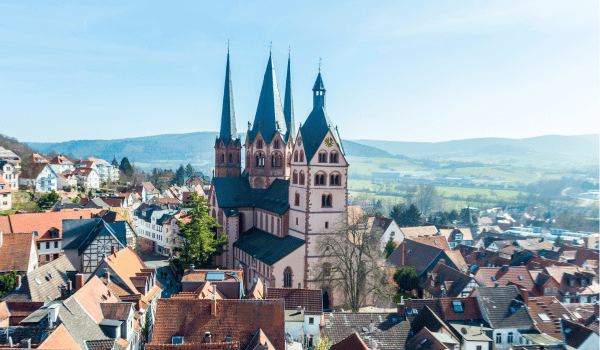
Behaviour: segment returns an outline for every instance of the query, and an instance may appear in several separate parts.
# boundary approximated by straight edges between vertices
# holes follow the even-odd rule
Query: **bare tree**
[[[431,211],[435,210],[438,205],[439,201],[439,197],[435,186],[430,184],[426,185],[424,184],[420,184],[418,193],[416,197],[416,203],[421,212],[424,216],[428,215]]]
[[[367,300],[372,300],[376,303],[383,300],[390,301],[393,293],[390,288],[388,270],[383,264],[384,256],[380,248],[380,244],[383,231],[379,228],[373,228],[368,216],[364,215],[350,218],[346,215],[342,221],[338,224],[334,233],[321,236],[317,244],[317,248],[322,258],[320,263],[318,276],[323,282],[340,289],[345,298],[347,306],[354,312],[358,312],[361,307],[366,305]]]

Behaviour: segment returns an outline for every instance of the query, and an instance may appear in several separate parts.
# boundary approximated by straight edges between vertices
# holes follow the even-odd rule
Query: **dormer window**
[[[182,336],[176,336],[172,337],[172,344],[176,345],[179,344],[184,344],[184,337]]]

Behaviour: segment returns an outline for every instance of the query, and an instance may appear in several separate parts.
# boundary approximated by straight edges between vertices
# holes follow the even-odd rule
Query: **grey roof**
[[[260,261],[268,265],[272,265],[300,247],[305,243],[305,241],[292,236],[288,236],[281,238],[256,228],[252,228],[243,234],[242,238],[237,241],[233,244],[235,247],[254,257]]]
[[[40,344],[44,333],[48,332],[47,325],[45,322],[41,324],[33,326],[22,326],[0,327],[0,348],[5,349],[4,345],[9,343],[8,338],[9,336],[11,338],[15,347],[20,347],[20,340],[31,339],[32,344]]]
[[[449,257],[440,248],[421,243],[410,239],[405,239],[403,243],[400,244],[388,258],[385,262],[389,265],[397,268],[403,266],[414,267],[418,277],[420,277],[429,269],[434,267],[441,258],[445,259],[445,264],[456,269],[456,267]],[[406,245],[406,257],[404,265],[402,263],[403,245]]]
[[[213,179],[213,184],[219,207],[248,207],[253,206],[253,200],[252,191],[248,179],[245,177],[218,177]]]
[[[474,278],[461,272],[445,264],[437,264],[431,272],[437,286],[432,288],[430,283],[428,283],[428,279],[423,279],[421,282],[421,288],[428,291],[434,298],[447,297],[458,297],[459,295],[464,289]],[[439,283],[444,283],[446,291],[444,296]]]
[[[284,102],[284,110],[283,108],[286,124],[288,127],[288,135],[286,135],[285,141],[287,142],[288,137],[290,135],[295,138],[295,123],[293,101],[292,87],[291,76],[291,59],[292,58],[288,57],[288,61],[287,72],[285,93]]]
[[[506,328],[529,329],[533,326],[533,320],[530,315],[520,296],[518,289],[515,285],[509,285],[501,287],[478,287],[475,289],[482,313],[492,328],[496,329],[501,328]]]
[[[409,335],[410,325],[409,321],[402,321],[398,314],[394,313],[324,313],[324,319],[325,327],[321,329],[321,334],[327,336],[327,338],[335,344],[344,339],[352,333],[357,332],[364,341],[368,344],[370,338],[373,338],[377,343],[379,349],[384,350],[391,350],[404,349],[406,341]]]
[[[226,73],[225,80],[223,102],[220,133],[216,143],[218,143],[222,140],[226,147],[231,140],[236,140],[237,136],[236,121],[235,117],[234,104],[230,64],[229,51],[227,57]]]
[[[86,341],[87,345],[87,347],[83,349],[100,350],[111,350],[120,347],[115,343],[119,340],[115,339],[107,339],[105,340],[92,340]]]
[[[485,333],[491,331],[491,329],[486,327],[482,327],[474,325],[463,324],[457,323],[448,323],[450,327],[454,329],[455,333],[467,341],[485,341],[489,342],[493,340]]]
[[[102,219],[74,219],[70,220],[63,220],[63,234],[62,245],[64,250],[77,249],[80,255],[97,236],[111,235],[121,243],[124,248],[127,244],[126,234],[128,222],[124,221],[120,221],[108,223]],[[95,224],[95,220],[99,220],[97,226]]]
[[[179,213],[185,209],[163,209],[159,206],[155,204],[150,204],[146,205],[142,205],[136,210],[134,215],[140,219],[144,220],[146,222],[151,223],[153,218],[155,218],[155,222],[160,225],[175,215]]]
[[[529,332],[525,332],[521,334],[524,338],[528,339],[534,343],[535,344],[544,345],[548,345],[557,344],[562,342],[562,340],[558,339],[555,338],[545,333]]]
[[[256,207],[281,215],[285,213],[290,206],[288,202],[289,188],[289,180],[276,179],[265,191],[255,192],[256,200],[255,198]]]
[[[314,155],[329,131],[331,131],[336,142],[339,146],[341,153],[344,154],[344,149],[336,127],[332,123],[325,109],[324,102],[325,96],[313,96],[313,109],[304,123],[300,128],[307,164],[311,161]],[[322,84],[321,74],[319,73],[315,87],[319,82]],[[319,103],[316,101],[322,98],[324,103]]]
[[[60,303],[59,312],[59,319],[82,350],[83,349],[87,349],[85,341],[96,340],[107,340],[109,339],[102,330],[82,307],[73,296]]]
[[[260,131],[266,143],[270,143],[276,132],[278,132],[284,137],[287,133],[287,127],[284,115],[277,84],[276,77],[271,55],[270,54],[263,82],[261,92],[255,117],[252,129],[248,133],[249,141],[251,144],[259,131]]]
[[[30,272],[26,275],[30,297],[30,300],[35,301],[41,301],[45,302],[57,299],[61,297],[60,288],[62,286],[66,286],[69,279],[67,275],[67,271],[78,271],[64,254],[57,259],[42,266]]]
[[[320,71],[319,71],[318,75],[312,90],[315,91],[324,91],[326,90],[324,86],[324,85]]]

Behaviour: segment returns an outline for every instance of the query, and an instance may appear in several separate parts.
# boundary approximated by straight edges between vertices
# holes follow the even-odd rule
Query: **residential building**
[[[573,322],[577,322],[575,316],[564,306],[559,301],[555,296],[550,296],[530,298],[527,291],[523,289],[521,291],[521,295],[529,310],[529,312],[534,321],[534,326],[539,332],[551,336],[559,341],[564,341],[563,330],[560,321],[562,319]]]
[[[433,349],[440,348],[441,345],[444,348],[453,350],[458,348],[459,340],[454,333],[449,325],[448,325],[431,310],[428,306],[424,306],[412,323],[410,332],[413,336],[406,345],[408,349],[414,349],[416,345],[425,345],[424,348],[429,348],[433,345],[431,343],[437,341],[440,346],[430,348]],[[428,342],[424,342],[426,338]]]
[[[20,167],[8,161],[4,160],[0,160],[0,176],[6,183],[11,190],[16,191],[18,190],[19,182]]]
[[[381,235],[380,249],[384,250],[386,245],[391,237],[397,245],[403,242],[404,238],[397,223],[393,219],[389,218],[379,217],[370,217],[368,223],[372,230],[377,230],[381,231],[377,234]]]
[[[585,270],[577,266],[551,266],[543,268],[543,272],[547,275],[551,276],[556,282],[560,283],[557,296],[560,301],[566,303],[583,303],[581,304],[598,302],[598,294],[600,291],[600,286],[596,280],[596,276],[593,271]]]
[[[406,342],[409,337],[411,326],[409,322],[405,320],[395,313],[360,313],[332,312],[330,313],[324,313],[324,326],[321,331],[321,337],[326,337],[335,344],[340,342],[352,334],[356,333],[368,344],[376,344],[376,348],[382,350],[389,350],[404,349]]]
[[[527,332],[534,329],[534,321],[531,316],[518,289],[514,284],[509,286],[489,287],[476,287],[471,295],[476,297],[483,317],[493,330],[494,347],[500,350],[507,349],[509,346],[519,344],[523,333]]]
[[[0,275],[1,275],[15,271],[19,273],[27,273],[38,267],[37,252],[33,233],[19,233],[3,232],[0,228]]]
[[[181,287],[182,293],[197,293],[206,283],[210,283],[227,299],[244,299],[244,281],[243,270],[213,270],[195,269],[193,265],[191,268],[185,270],[181,282]]]
[[[53,190],[56,191],[58,188],[58,181],[56,173],[52,168],[49,163],[33,163],[23,170],[19,182],[20,185],[29,187],[39,192],[49,192]]]
[[[451,228],[449,229],[438,229],[441,235],[445,236],[451,248],[454,249],[457,245],[461,244],[469,246],[472,246],[474,242],[471,230],[470,228]]]
[[[71,186],[76,187],[77,187],[78,181],[77,183],[78,178],[77,178],[76,174],[70,173],[58,173],[56,174],[57,178],[57,185],[58,189],[64,189]]]
[[[119,177],[119,169],[111,164],[105,160],[91,157],[88,157],[88,161],[93,162],[97,168],[98,174],[102,182],[113,182],[118,181]]]
[[[565,342],[569,346],[576,349],[587,350],[595,350],[599,348],[599,340],[598,331],[592,329],[585,326],[568,320],[562,319],[561,322],[563,330]]]
[[[100,188],[100,178],[96,170],[92,168],[86,167],[84,168],[80,167],[75,169],[72,173],[77,179],[77,184],[87,189],[96,189]]]
[[[304,348],[308,348],[316,346],[319,342],[320,332],[320,328],[323,318],[323,306],[322,291],[315,289],[277,288],[266,288],[266,299],[281,299],[285,300],[285,332],[291,336],[293,340],[302,343]]]
[[[147,247],[152,250],[167,256],[171,256],[175,254],[175,248],[181,246],[181,239],[178,235],[179,229],[178,223],[187,212],[182,209],[161,209],[159,206],[143,204],[134,211],[133,222],[139,239],[139,243]]]
[[[33,162],[48,163],[48,160],[43,156],[39,154],[33,152],[32,157]]]
[[[467,297],[474,288],[477,287],[477,283],[473,277],[456,269],[446,265],[442,258],[435,267],[428,273],[426,278],[421,279],[420,286],[423,290],[423,298]]]
[[[241,265],[245,272],[247,288],[251,288],[254,280],[261,279],[267,287],[283,287],[326,288],[318,276],[322,256],[317,250],[317,240],[325,234],[333,233],[341,222],[347,209],[347,164],[341,139],[325,109],[326,90],[320,72],[313,87],[313,109],[297,133],[295,127],[291,81],[291,64],[289,59],[284,102],[282,106],[272,58],[269,57],[254,121],[250,126],[244,145],[237,134],[229,60],[228,56],[227,63],[220,134],[215,143],[215,171],[208,197],[212,209],[210,214],[224,227],[217,232],[228,234],[227,252],[216,259],[216,263],[231,269]],[[245,166],[242,172],[241,151],[245,151]],[[342,303],[342,299],[330,298],[333,302]],[[328,295],[333,291],[324,290]]]
[[[458,345],[458,341],[452,337],[445,333],[437,332],[432,332],[426,327],[424,327],[419,331],[407,342],[406,347],[408,349],[438,350],[454,350]]]
[[[17,165],[21,163],[21,161],[20,157],[10,150],[8,150],[0,146],[0,161],[6,161],[11,163],[15,165]]]
[[[83,273],[91,273],[104,261],[104,256],[110,254],[114,249],[118,251],[127,247],[135,247],[137,236],[127,221],[104,220],[104,216],[95,218],[87,219],[63,220],[63,227],[62,246],[65,254],[73,264],[77,270]]]
[[[342,340],[334,344],[328,349],[333,350],[369,350],[370,348],[365,343],[357,332],[354,332]]]
[[[59,155],[55,156],[51,161],[50,159],[49,165],[55,173],[71,173],[73,172],[75,168],[74,164],[70,160],[63,156]]]
[[[187,348],[202,349],[225,349],[229,350],[242,349],[254,350],[259,349],[285,349],[284,328],[284,300],[240,300],[234,299],[212,300],[185,298],[158,299],[155,323],[151,342],[145,346],[146,350],[163,350]]]
[[[44,305],[44,302],[38,302],[15,300],[5,300],[0,302],[0,329],[7,327],[13,327],[17,325],[25,318],[38,309]],[[3,344],[1,340],[0,344]]]
[[[484,287],[504,286],[510,284],[519,286],[519,288],[524,288],[533,294],[535,287],[535,282],[526,266],[511,266],[505,265],[501,267],[480,267],[475,274],[474,278],[478,285]]]
[[[406,238],[403,243],[399,245],[387,259],[386,264],[391,267],[398,268],[405,266],[410,267],[414,267],[418,278],[420,279],[427,276],[427,272],[432,270],[442,258],[445,264],[455,269],[460,269],[443,249],[439,247],[418,242],[412,239]],[[445,240],[445,237],[439,236],[441,239]]]
[[[405,238],[429,237],[441,235],[436,226],[432,225],[430,226],[405,227],[400,227],[400,231]]]
[[[12,194],[17,191],[12,189],[2,176],[0,176],[0,211],[6,210],[10,210],[12,207]]]

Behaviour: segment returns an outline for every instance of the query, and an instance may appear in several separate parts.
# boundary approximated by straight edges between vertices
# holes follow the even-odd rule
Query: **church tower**
[[[254,188],[267,188],[276,179],[289,179],[289,162],[291,155],[291,144],[289,140],[289,128],[281,102],[272,59],[270,54],[262,86],[254,123],[249,125],[245,146],[246,150],[246,171],[250,184]],[[290,82],[290,93],[289,98],[291,102],[291,79]]]
[[[225,81],[221,122],[220,132],[215,143],[215,170],[214,177],[241,177],[241,142],[237,134],[235,114],[234,109],[232,83],[230,65],[229,51],[227,55],[227,60]]]
[[[305,240],[306,269],[304,275],[304,288],[322,288],[327,291],[327,286],[320,285],[316,279],[319,274],[318,270],[320,255],[317,248],[317,241],[323,234],[334,233],[345,218],[347,210],[347,185],[348,165],[337,127],[333,126],[325,109],[325,89],[320,71],[313,88],[313,108],[305,123],[301,126],[293,146],[293,157],[291,163],[291,175],[289,193],[290,214],[289,219],[289,234]]]
[[[289,139],[292,138],[292,143],[295,136],[295,126],[294,111],[292,90],[291,73],[291,58],[289,55],[288,60],[287,72],[284,105],[284,115],[286,123],[288,130],[288,135],[285,139],[287,144],[288,141],[289,143]]]

